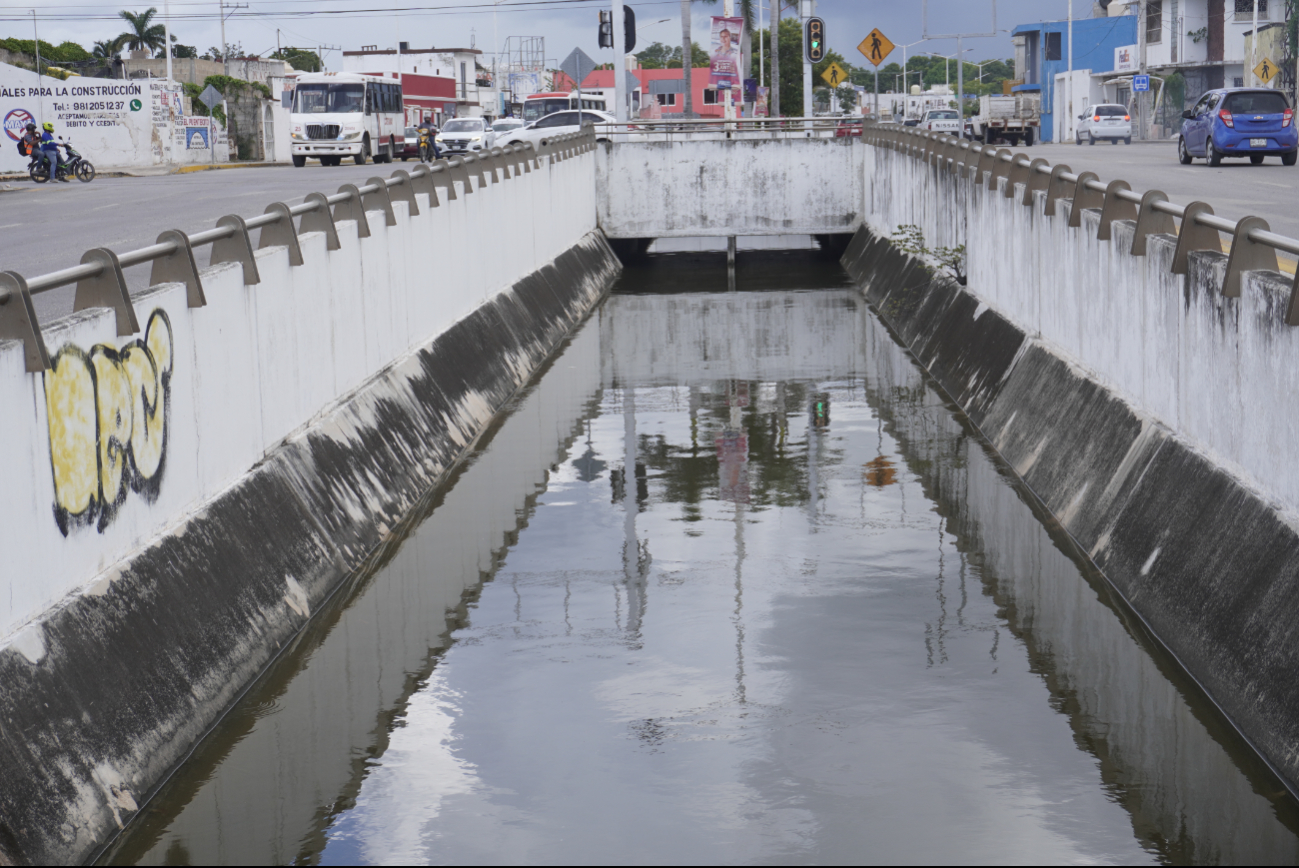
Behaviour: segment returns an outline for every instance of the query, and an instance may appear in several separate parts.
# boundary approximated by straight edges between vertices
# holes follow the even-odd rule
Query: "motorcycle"
[[[74,177],[85,184],[93,180],[96,174],[95,167],[72,147],[69,141],[64,141],[60,138],[59,145],[65,149],[66,157],[62,158],[57,169],[57,178],[62,179]],[[33,151],[28,168],[29,177],[36,183],[46,183],[49,179],[49,169],[40,151]]]
[[[425,163],[437,156],[433,139],[436,133],[432,128],[422,127],[419,130],[419,159]]]

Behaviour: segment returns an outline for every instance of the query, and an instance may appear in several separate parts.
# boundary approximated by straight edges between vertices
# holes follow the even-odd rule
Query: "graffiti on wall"
[[[95,524],[102,533],[132,490],[150,502],[157,497],[164,469],[167,439],[170,376],[173,365],[172,329],[166,313],[158,308],[150,316],[143,336],[118,349],[99,343],[86,352],[74,345],[66,345],[53,357],[51,369],[44,376],[55,500],[54,516],[60,530],[66,537],[71,528]]]

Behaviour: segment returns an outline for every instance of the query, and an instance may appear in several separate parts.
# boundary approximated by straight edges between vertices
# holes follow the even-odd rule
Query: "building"
[[[1073,106],[1069,106],[1068,73],[1069,69],[1068,20],[1018,25],[1011,33],[1015,49],[1015,71],[1023,80],[1014,90],[1042,92],[1041,133],[1043,141],[1066,141],[1072,138],[1076,116],[1089,106],[1102,102],[1127,102],[1132,70],[1118,70],[1116,58],[1124,57],[1123,48],[1135,50],[1137,16],[1122,14],[1107,14],[1106,5],[1117,12],[1117,4],[1096,4],[1096,17],[1075,19],[1073,23],[1073,67],[1074,71]]]
[[[1283,30],[1286,6],[1285,0],[1258,0],[1258,18],[1260,34],[1260,52],[1252,58],[1254,0],[1147,0],[1146,13],[1147,70],[1155,74],[1180,72],[1186,81],[1186,101],[1191,104],[1205,91],[1222,87],[1260,86],[1249,72],[1264,58],[1264,50],[1280,54],[1284,41]],[[1274,65],[1286,59],[1281,56],[1268,56]],[[1282,82],[1278,76],[1269,85],[1278,88]],[[1136,9],[1136,0],[1129,0],[1130,7]],[[1109,5],[1114,8],[1120,0],[1115,0]]]
[[[682,68],[666,69],[650,69],[638,68],[630,70],[640,85],[631,95],[631,117],[657,117],[683,113],[685,104],[684,93],[684,74]],[[692,71],[693,108],[696,115],[703,118],[724,117],[725,108],[719,91],[708,86],[710,71],[708,67],[694,67]],[[582,83],[582,91],[603,95],[611,113],[614,105],[615,69],[594,70]],[[561,72],[554,76],[554,91],[562,93],[577,89],[572,79]]]
[[[375,46],[364,46],[358,51],[343,51],[344,71],[391,76],[401,82],[409,121],[431,120],[439,124],[452,117],[497,117],[502,114],[500,92],[493,86],[490,73],[479,68],[478,59],[483,52],[475,48],[413,49],[405,42],[395,49],[379,49]]]

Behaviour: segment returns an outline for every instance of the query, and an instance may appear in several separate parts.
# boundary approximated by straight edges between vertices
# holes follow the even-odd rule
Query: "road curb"
[[[181,166],[175,170],[174,174],[185,174],[213,170],[237,169],[246,168],[264,168],[290,165],[286,163],[268,162],[258,162],[256,163],[229,163]]]

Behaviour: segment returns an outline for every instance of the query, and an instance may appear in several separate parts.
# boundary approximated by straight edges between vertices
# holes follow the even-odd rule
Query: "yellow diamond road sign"
[[[894,49],[894,44],[876,27],[857,48],[870,62],[878,67]]]
[[[837,88],[848,81],[848,75],[842,66],[836,62],[832,62],[828,68],[821,75],[822,79],[833,88]]]
[[[1269,83],[1280,71],[1279,67],[1269,59],[1265,58],[1254,68],[1254,73],[1262,83]]]

